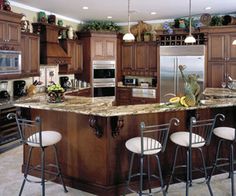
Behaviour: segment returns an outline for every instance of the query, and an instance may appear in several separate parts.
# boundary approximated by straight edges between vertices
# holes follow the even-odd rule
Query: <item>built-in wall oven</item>
[[[93,77],[92,84],[93,91],[92,92],[94,97],[113,96],[115,96],[115,82],[116,70],[116,66],[115,61],[93,61],[93,66],[92,73]]]

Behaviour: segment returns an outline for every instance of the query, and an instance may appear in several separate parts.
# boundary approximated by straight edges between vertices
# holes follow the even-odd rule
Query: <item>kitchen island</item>
[[[43,123],[43,129],[51,129],[59,131],[62,135],[62,140],[58,145],[59,154],[60,154],[59,160],[62,166],[62,171],[67,185],[76,188],[99,195],[118,195],[122,193],[124,184],[127,178],[129,161],[129,154],[125,147],[125,142],[129,139],[139,135],[139,125],[142,121],[148,124],[154,124],[163,123],[169,121],[172,117],[176,117],[180,119],[180,126],[172,128],[171,132],[183,130],[188,126],[188,121],[191,116],[195,116],[200,119],[208,118],[219,112],[226,115],[226,121],[222,124],[235,127],[236,117],[235,113],[236,98],[219,99],[202,101],[203,104],[195,107],[176,107],[175,105],[163,104],[149,104],[122,106],[115,106],[113,99],[107,98],[92,98],[68,96],[65,97],[65,102],[61,103],[48,103],[44,94],[15,102],[15,106],[20,107],[22,111],[22,115],[28,118],[33,118],[38,115],[41,116]],[[164,178],[167,179],[170,169],[174,152],[174,145],[168,141],[166,152],[160,156]],[[214,137],[210,146],[206,149],[207,157],[207,163],[210,167],[214,158],[216,141]],[[24,146],[24,155],[23,170],[27,154],[27,146]],[[198,164],[197,157],[193,153],[193,163]],[[39,162],[39,157],[34,156],[33,164]],[[151,169],[155,170],[155,165],[153,161]],[[47,156],[48,162],[52,156]],[[47,154],[53,153],[49,150]],[[134,170],[138,169],[136,164]]]

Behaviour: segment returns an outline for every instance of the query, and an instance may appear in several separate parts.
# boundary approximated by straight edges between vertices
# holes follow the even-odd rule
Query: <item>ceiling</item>
[[[33,0],[11,0],[11,2],[16,2],[58,14],[72,18],[80,21],[97,20],[111,20],[118,23],[127,22],[128,0],[68,0],[64,1],[52,0],[43,1]],[[166,19],[172,19],[174,18],[188,16],[188,12],[189,0],[179,0],[177,4],[177,0],[130,0],[131,22],[136,22],[140,20],[147,21]],[[235,0],[192,0],[192,15],[200,15],[204,13],[217,14],[236,13],[236,4]],[[81,8],[86,5],[88,8],[86,11]],[[212,8],[209,10],[205,10],[205,8],[210,6]],[[156,15],[151,15],[150,12],[156,12]],[[112,16],[112,19],[107,19],[107,16]]]

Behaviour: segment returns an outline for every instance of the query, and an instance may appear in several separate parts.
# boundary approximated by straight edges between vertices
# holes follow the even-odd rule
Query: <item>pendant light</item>
[[[236,38],[232,43],[232,45],[236,45]]]
[[[187,43],[195,43],[196,41],[196,40],[193,36],[191,32],[192,31],[192,27],[191,22],[192,24],[191,17],[191,0],[189,0],[189,35],[185,38],[184,42]]]
[[[123,36],[123,40],[126,41],[131,41],[135,40],[135,39],[134,35],[130,32],[130,0],[128,0],[128,33],[127,33]]]

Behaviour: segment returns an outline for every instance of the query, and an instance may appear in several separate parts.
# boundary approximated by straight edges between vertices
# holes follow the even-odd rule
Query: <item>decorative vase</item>
[[[57,24],[59,25],[57,26],[63,26],[63,20],[58,20]]]
[[[42,22],[45,23],[47,21],[47,17],[45,12],[41,11],[39,12],[38,13],[38,22]]]
[[[144,40],[145,42],[149,42],[150,40],[150,35],[144,35]]]
[[[59,103],[64,102],[64,91],[58,90],[52,90],[54,91],[49,91],[48,94],[48,102],[51,103]]]
[[[69,27],[69,31],[68,29],[67,35],[69,39],[73,39],[73,28],[71,27]]]
[[[56,22],[56,16],[52,14],[48,16],[48,23],[50,24],[54,24],[55,26]]]

